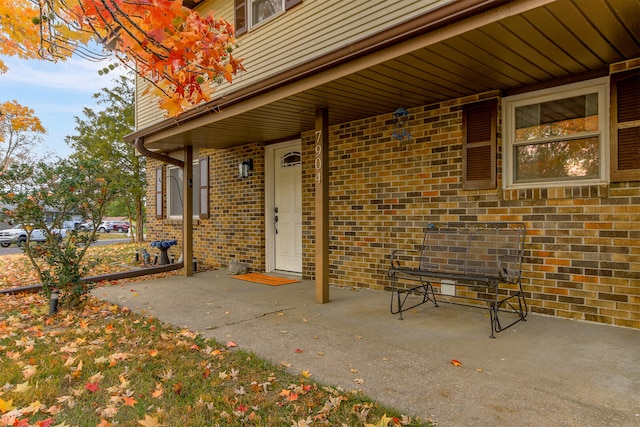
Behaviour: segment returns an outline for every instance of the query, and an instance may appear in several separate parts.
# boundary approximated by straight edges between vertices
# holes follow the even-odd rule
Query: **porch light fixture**
[[[239,173],[238,178],[248,178],[249,176],[249,171],[253,170],[253,162],[252,158],[247,160],[243,160],[240,164],[239,162],[238,167]]]
[[[393,125],[393,130],[392,137],[400,142],[407,142],[412,139],[412,135],[409,128],[409,113],[404,107],[400,107],[395,110],[392,116],[394,120]]]

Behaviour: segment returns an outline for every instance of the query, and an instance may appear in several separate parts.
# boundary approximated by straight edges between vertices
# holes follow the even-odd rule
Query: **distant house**
[[[282,0],[208,0],[197,5],[202,12],[213,10],[235,23],[240,47],[236,50],[248,71],[216,92],[214,100],[173,119],[164,119],[155,101],[142,94],[144,84],[140,82],[136,108],[138,129],[126,139],[157,154],[148,161],[147,234],[151,238],[178,238],[183,255],[222,268],[235,258],[257,271],[288,271],[316,281],[317,301],[328,300],[328,284],[385,289],[390,285],[386,274],[390,249],[411,247],[420,241],[423,226],[434,221],[524,221],[528,228],[524,287],[532,312],[640,328],[640,2],[625,0],[528,0],[512,1],[466,0],[370,1]],[[184,186],[184,159],[193,178],[193,188]]]
[[[14,209],[15,205],[4,204],[0,204],[0,229],[4,229],[13,227],[9,220],[4,213],[5,209]],[[46,223],[51,223],[55,216],[58,211],[51,207],[45,207],[45,217],[44,219]],[[79,217],[76,215],[71,215],[68,221],[64,221],[66,225],[70,225],[74,222],[79,222]],[[63,228],[73,228],[69,227],[63,226]]]

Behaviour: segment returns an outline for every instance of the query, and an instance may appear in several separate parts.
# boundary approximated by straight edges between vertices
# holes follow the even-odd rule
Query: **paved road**
[[[93,245],[106,245],[118,243],[126,243],[131,241],[131,239],[127,237],[122,238],[118,238],[103,240],[99,240]],[[0,256],[8,255],[13,254],[18,254],[22,253],[22,250],[14,245],[10,245],[12,246],[6,248],[0,247]]]

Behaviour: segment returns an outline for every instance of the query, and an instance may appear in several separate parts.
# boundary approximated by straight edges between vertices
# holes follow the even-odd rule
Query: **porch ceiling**
[[[145,136],[148,148],[166,151],[184,146],[224,148],[254,142],[265,142],[297,137],[300,133],[314,128],[315,109],[322,106],[328,108],[330,125],[342,123],[392,112],[398,107],[410,108],[497,89],[508,91],[534,87],[553,81],[569,81],[578,76],[608,72],[608,64],[640,57],[640,3],[636,0],[558,0],[526,11],[520,14],[501,18],[504,9],[500,8],[490,11],[494,16],[490,23],[435,42],[426,35],[422,46],[391,59],[382,59],[362,69],[331,79],[319,80],[317,85],[310,85],[299,91],[277,88],[268,101],[256,103],[256,107],[238,105],[197,120],[197,126],[181,126]],[[512,8],[523,2],[515,2]]]

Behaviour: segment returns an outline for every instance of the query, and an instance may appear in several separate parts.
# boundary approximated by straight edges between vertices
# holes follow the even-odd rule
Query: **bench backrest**
[[[503,282],[516,283],[520,280],[526,230],[525,223],[499,222],[472,223],[457,222],[453,223],[432,223],[425,228],[424,239],[420,257],[420,269],[446,273],[483,276],[497,279]]]

